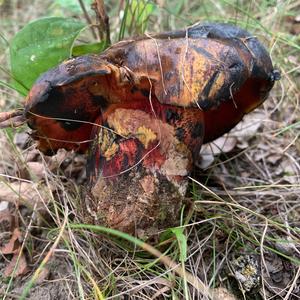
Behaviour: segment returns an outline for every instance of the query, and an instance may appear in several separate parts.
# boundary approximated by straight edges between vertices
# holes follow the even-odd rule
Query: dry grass
[[[51,159],[46,158],[25,143],[22,135],[10,130],[0,132],[1,157],[0,168],[0,189],[21,181],[40,186],[35,190],[37,202],[20,194],[17,188],[10,198],[1,200],[11,200],[10,211],[16,214],[22,233],[21,244],[30,267],[30,272],[18,279],[0,277],[0,294],[3,299],[17,299],[32,278],[39,281],[31,290],[30,300],[45,297],[49,299],[206,299],[197,285],[190,284],[190,277],[199,279],[212,289],[221,286],[234,293],[237,299],[278,299],[291,300],[300,298],[300,201],[299,84],[299,24],[295,20],[299,1],[201,1],[177,1],[178,11],[173,14],[170,10],[175,10],[174,1],[157,1],[160,7],[150,21],[149,27],[155,31],[178,28],[200,20],[234,21],[259,36],[270,50],[274,63],[282,71],[282,78],[273,90],[269,98],[259,110],[259,127],[254,134],[248,131],[241,137],[238,130],[228,135],[236,139],[236,145],[230,152],[217,155],[213,164],[206,170],[196,170],[191,180],[190,197],[192,208],[183,212],[181,221],[183,232],[187,239],[187,259],[181,262],[182,250],[174,236],[166,236],[155,247],[163,253],[171,263],[161,262],[147,245],[142,249],[136,240],[132,243],[112,234],[99,234],[95,228],[74,228],[81,220],[77,213],[81,195],[80,184],[85,183],[85,157],[63,152]],[[1,33],[9,40],[24,24],[38,17],[49,14],[49,2],[37,0],[27,4],[22,1],[12,1],[11,14],[1,16]],[[19,105],[22,98],[9,89],[0,88],[0,105],[3,110]],[[115,29],[119,26],[116,1],[108,1],[111,10],[112,38],[116,39]],[[0,60],[1,66],[8,66],[7,48],[4,42],[1,46]],[[9,262],[3,255],[0,259],[0,270]],[[32,206],[13,205],[19,203],[21,196]],[[252,274],[244,283],[241,277],[247,271]],[[2,71],[0,80],[8,80],[10,76]],[[248,261],[248,270],[242,267],[243,261]],[[186,271],[178,274],[174,270],[178,267]],[[251,293],[245,290],[253,283]],[[16,135],[18,140],[21,147],[16,146]],[[40,205],[42,200],[46,205]]]

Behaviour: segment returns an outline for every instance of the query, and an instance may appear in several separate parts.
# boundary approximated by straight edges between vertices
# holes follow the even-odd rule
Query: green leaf
[[[29,90],[40,74],[44,72],[70,57],[71,52],[74,41],[85,26],[84,24],[76,20],[56,17],[45,18],[39,19],[28,24],[21,30],[17,33],[11,42],[10,47],[10,56],[11,70],[13,78],[16,82],[19,82]],[[14,84],[17,86],[20,84],[16,83]]]
[[[181,262],[185,262],[187,258],[187,239],[185,234],[184,233],[184,228],[182,227],[177,227],[175,228],[170,228],[170,231],[175,235],[179,246],[180,252],[180,260]]]
[[[97,54],[98,54],[105,50],[106,46],[106,42],[104,40],[103,42],[87,44],[79,45],[73,47],[72,52],[72,56],[79,56],[92,53]]]
[[[25,96],[26,96],[26,95],[28,91],[25,89],[19,86],[16,86],[5,82],[1,80],[0,81],[0,86],[5,86],[3,87],[9,88],[18,92],[20,95]]]

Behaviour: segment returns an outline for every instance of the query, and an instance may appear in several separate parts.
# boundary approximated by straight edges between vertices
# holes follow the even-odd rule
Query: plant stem
[[[92,27],[93,23],[92,20],[89,15],[87,11],[83,1],[82,0],[78,0],[80,6],[83,12],[85,18],[87,22],[87,23],[92,26],[90,26],[92,34],[95,39],[97,39],[97,35],[93,26]]]
[[[103,0],[94,0],[92,7],[95,11],[97,20],[99,21],[99,24],[98,29],[101,40],[105,40],[106,47],[107,46],[111,45],[110,33],[109,18],[106,12]]]

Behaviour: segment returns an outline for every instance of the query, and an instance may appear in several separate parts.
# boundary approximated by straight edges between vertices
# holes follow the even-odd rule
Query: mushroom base
[[[156,172],[153,173],[140,166],[129,171],[128,173],[117,176],[115,180],[100,177],[86,198],[84,203],[85,207],[81,206],[84,213],[84,222],[107,226],[142,238],[153,237],[166,228],[173,227],[179,225],[179,213],[183,203],[183,197],[179,192],[177,187],[164,176]],[[187,182],[185,182],[185,189],[186,189]]]

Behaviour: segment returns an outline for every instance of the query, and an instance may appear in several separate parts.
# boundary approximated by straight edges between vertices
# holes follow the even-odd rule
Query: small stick
[[[97,39],[97,35],[94,29],[92,20],[89,15],[87,11],[83,1],[82,0],[78,0],[78,1],[83,12],[86,20],[87,22],[90,26],[91,31],[94,38]]]
[[[15,111],[4,112],[0,112],[0,123],[12,118],[16,116],[19,116],[23,114],[24,113],[20,110],[13,110]]]
[[[93,5],[92,3],[92,8],[95,10],[96,16],[100,24],[99,28],[98,26],[99,35],[102,41],[105,37],[105,42],[108,47],[111,44],[110,33],[109,18],[106,12],[103,0],[94,0]]]
[[[15,111],[5,112],[1,112],[0,115],[0,129],[6,128],[9,127],[18,127],[20,126],[26,121],[22,111],[20,110],[13,110]]]

